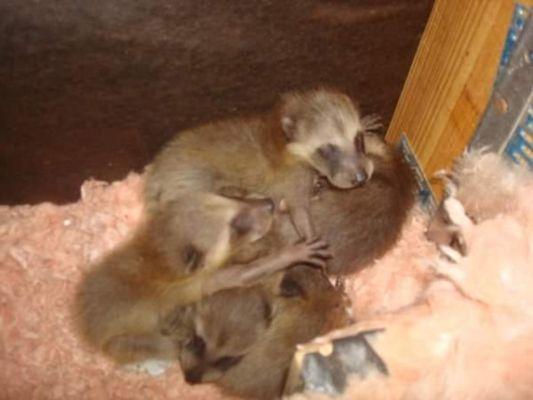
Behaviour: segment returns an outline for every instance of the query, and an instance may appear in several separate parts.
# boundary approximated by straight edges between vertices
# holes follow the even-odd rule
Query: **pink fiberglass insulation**
[[[397,245],[374,265],[347,279],[346,285],[358,323],[348,329],[353,333],[380,326],[387,329],[370,340],[387,365],[390,376],[374,376],[354,382],[346,398],[480,399],[533,398],[533,313],[527,308],[533,301],[533,252],[532,179],[527,173],[513,171],[491,154],[465,157],[455,171],[461,186],[457,196],[477,223],[462,227],[469,249],[469,255],[455,263],[442,260],[435,247],[424,238],[427,220],[421,211],[414,210]],[[208,385],[189,386],[184,383],[177,365],[158,378],[119,370],[102,356],[85,347],[72,330],[71,306],[76,286],[91,263],[128,236],[141,218],[142,208],[140,197],[142,178],[132,173],[125,180],[111,184],[92,181],[84,183],[80,202],[65,206],[43,204],[35,206],[0,207],[0,399],[135,399],[158,398],[209,399],[223,398],[216,388]]]

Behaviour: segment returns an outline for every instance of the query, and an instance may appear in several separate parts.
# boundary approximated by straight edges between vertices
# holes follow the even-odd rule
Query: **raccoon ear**
[[[283,132],[285,136],[288,141],[292,141],[294,139],[296,131],[296,119],[293,117],[288,115],[284,115],[281,119],[281,125]]]

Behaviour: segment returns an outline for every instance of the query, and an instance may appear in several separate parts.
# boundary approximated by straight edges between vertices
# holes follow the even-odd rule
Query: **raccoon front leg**
[[[317,239],[307,241],[287,246],[278,252],[246,264],[231,265],[216,269],[204,269],[188,277],[182,277],[170,283],[163,283],[158,289],[158,295],[160,312],[165,315],[178,306],[184,306],[194,303],[219,291],[234,288],[250,286],[258,283],[265,277],[296,264],[306,264],[325,269],[326,259],[331,258],[328,246],[324,241]]]
[[[288,246],[277,253],[260,259],[250,264],[244,265],[235,265],[220,269],[216,271],[204,282],[203,289],[204,296],[208,296],[218,291],[239,287],[251,286],[258,283],[265,277],[274,273],[285,269],[295,264],[303,263],[322,268],[325,268],[326,259],[331,257],[326,243],[318,239],[314,239],[308,241]]]
[[[292,208],[289,212],[290,217],[295,229],[300,237],[304,239],[310,239],[315,237],[316,235],[309,209],[309,207],[301,206],[297,206]]]

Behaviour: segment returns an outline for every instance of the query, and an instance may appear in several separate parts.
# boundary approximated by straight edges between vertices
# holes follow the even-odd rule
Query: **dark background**
[[[121,179],[132,169],[140,171],[165,141],[178,130],[217,118],[267,110],[281,91],[325,84],[340,88],[359,100],[364,111],[380,113],[387,124],[391,117],[432,5],[432,0],[359,0],[355,1],[293,0],[167,0],[50,0],[44,1],[0,0],[0,204],[36,203],[41,201],[68,202],[78,199],[80,183],[90,177],[107,180]]]

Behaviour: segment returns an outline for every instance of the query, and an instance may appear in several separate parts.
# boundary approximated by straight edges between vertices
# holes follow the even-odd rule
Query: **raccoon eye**
[[[223,372],[226,371],[232,367],[236,365],[242,360],[243,356],[239,356],[233,357],[229,356],[225,356],[218,359],[212,364],[213,367]]]
[[[364,134],[360,132],[358,132],[355,137],[354,140],[354,142],[357,152],[364,154],[366,153],[365,145]]]
[[[328,160],[336,158],[339,153],[339,148],[336,146],[332,144],[327,144],[318,148],[317,151],[319,155]]]
[[[199,336],[195,335],[192,339],[188,341],[186,345],[186,349],[192,353],[197,357],[203,357],[204,354],[206,349],[205,341]]]

